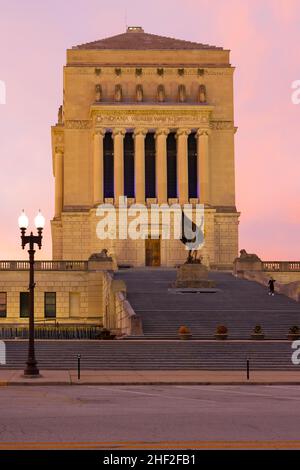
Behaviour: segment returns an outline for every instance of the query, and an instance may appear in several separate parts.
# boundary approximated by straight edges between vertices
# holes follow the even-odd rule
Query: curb
[[[0,382],[0,386],[41,386],[156,386],[163,386],[170,385],[174,386],[178,385],[191,386],[241,386],[245,385],[264,386],[277,386],[281,385],[290,386],[300,386],[300,381],[267,381],[263,382],[259,381],[222,381],[218,382],[208,381],[195,381],[191,382],[181,381],[130,381],[126,382],[122,381],[92,382],[87,381],[79,382],[66,381],[62,382],[52,381],[38,383],[37,381],[31,382],[20,382],[22,381],[15,382],[11,382]]]

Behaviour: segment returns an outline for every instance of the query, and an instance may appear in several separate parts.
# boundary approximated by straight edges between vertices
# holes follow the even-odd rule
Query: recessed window
[[[21,292],[20,295],[20,317],[23,318],[28,318],[29,316],[29,292]]]
[[[44,312],[45,318],[56,318],[56,293],[54,292],[45,292],[44,305]]]
[[[5,318],[7,315],[7,293],[5,292],[0,292],[0,318]]]

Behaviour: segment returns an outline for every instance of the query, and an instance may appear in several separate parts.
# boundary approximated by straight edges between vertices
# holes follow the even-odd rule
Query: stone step
[[[293,365],[291,361],[292,350],[290,342],[238,342],[234,343],[228,342],[214,342],[150,341],[130,341],[125,341],[40,341],[36,342],[36,354],[40,369],[58,370],[77,369],[77,354],[81,354],[81,364],[83,370],[215,370],[244,370],[246,362],[246,357],[250,358],[252,370],[297,370],[297,366]],[[23,369],[27,355],[27,342],[11,341],[6,343],[7,347],[7,363],[6,368]]]
[[[300,325],[299,303],[280,295],[273,297],[268,296],[266,288],[256,283],[236,278],[229,273],[211,272],[208,276],[215,281],[220,291],[214,294],[174,294],[169,291],[169,287],[176,277],[176,270],[156,270],[139,269],[117,273],[116,277],[126,282],[128,299],[136,313],[142,318],[145,339],[160,338],[176,338],[178,328],[183,324],[190,328],[194,338],[209,339],[213,338],[217,325],[224,324],[229,329],[229,337],[236,339],[249,339],[254,328],[257,324],[261,325],[267,338],[272,339],[285,339],[291,326]]]

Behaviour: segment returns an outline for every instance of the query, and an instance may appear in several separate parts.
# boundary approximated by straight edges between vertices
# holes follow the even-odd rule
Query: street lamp
[[[39,210],[38,213],[34,220],[38,235],[33,235],[32,231],[30,235],[26,235],[26,230],[29,226],[29,222],[28,218],[23,210],[21,215],[18,220],[19,227],[21,231],[22,250],[29,244],[29,251],[28,249],[29,257],[30,272],[29,283],[29,340],[28,357],[24,374],[26,376],[36,377],[39,376],[39,370],[37,367],[37,362],[35,356],[35,348],[34,341],[35,337],[34,330],[34,290],[35,286],[34,277],[34,258],[35,252],[34,245],[37,244],[40,250],[42,246],[42,232],[45,225],[45,219]]]

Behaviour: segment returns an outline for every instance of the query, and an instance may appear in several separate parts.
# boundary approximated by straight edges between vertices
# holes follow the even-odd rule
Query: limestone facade
[[[104,248],[113,249],[118,263],[139,266],[145,265],[146,240],[117,240],[113,243],[97,238],[96,231],[97,222],[96,207],[105,202],[113,203],[117,208],[119,196],[127,195],[129,204],[136,203],[147,204],[200,203],[205,205],[205,242],[202,253],[211,265],[222,267],[231,265],[238,253],[238,214],[235,204],[234,125],[233,94],[233,68],[229,61],[229,51],[219,48],[146,34],[141,28],[129,28],[125,34],[77,47],[67,51],[67,63],[64,69],[64,100],[58,123],[52,129],[53,169],[55,180],[55,213],[52,224],[53,259],[83,260]],[[172,266],[179,264],[186,258],[185,247],[177,240],[160,240],[160,265]],[[147,164],[150,158],[148,144],[151,140],[155,163],[152,169]],[[172,164],[170,141],[176,142],[175,159]],[[159,226],[158,231],[161,237],[163,228]],[[154,190],[148,190],[152,183]]]
[[[65,324],[71,323],[81,324],[79,323],[101,324],[104,316],[107,292],[106,287],[106,271],[104,266],[90,266],[89,262],[75,263],[67,263],[46,261],[36,263],[35,279],[36,283],[35,296],[35,320],[37,324],[50,323],[54,321]],[[28,324],[28,318],[22,318],[21,295],[28,295],[28,266],[26,262],[0,262],[0,297],[5,296],[2,313],[0,317],[1,324]],[[50,293],[55,294],[54,301],[54,308],[51,316],[47,317],[46,308],[46,296]],[[105,266],[111,270],[111,265]]]

